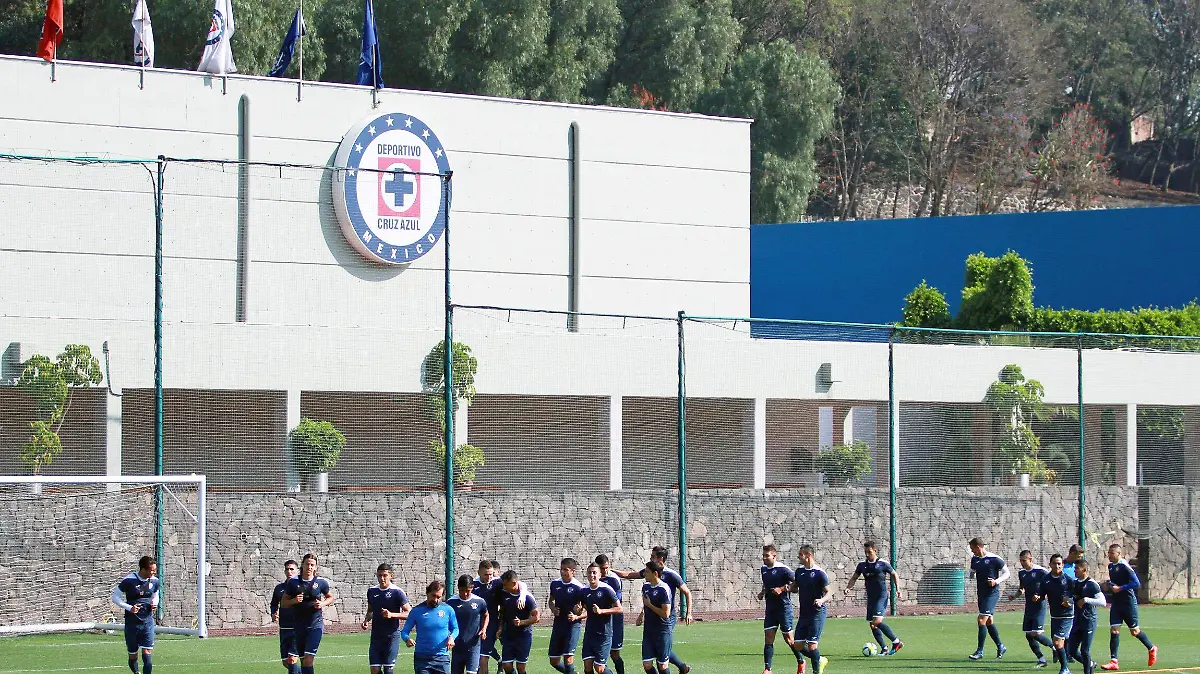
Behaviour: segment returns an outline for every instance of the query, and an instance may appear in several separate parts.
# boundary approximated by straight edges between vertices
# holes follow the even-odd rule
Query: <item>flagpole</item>
[[[377,62],[378,44],[377,23],[374,17],[373,0],[369,0],[372,19],[372,51],[371,58],[372,80],[372,92],[373,108],[377,108],[379,104],[377,95],[378,89],[378,75]]]
[[[299,0],[299,7],[300,21],[298,38],[299,68],[299,74],[297,100],[300,101],[302,97],[303,71],[303,40],[305,33],[305,22],[303,14],[303,0]]]

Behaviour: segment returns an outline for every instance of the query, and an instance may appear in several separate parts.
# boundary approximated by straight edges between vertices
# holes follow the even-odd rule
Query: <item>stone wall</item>
[[[270,591],[281,578],[283,561],[313,550],[340,601],[326,613],[329,623],[350,625],[361,619],[376,565],[387,560],[397,569],[397,583],[418,600],[427,581],[442,576],[445,552],[443,498],[435,492],[342,492],[325,494],[210,494],[208,513],[208,621],[212,629],[266,627]],[[785,563],[796,565],[796,548],[808,541],[817,547],[817,561],[841,587],[861,557],[861,541],[876,539],[884,556],[889,556],[889,493],[879,489],[695,490],[688,492],[688,575],[698,614],[756,615],[761,544],[775,542]],[[0,496],[0,623],[89,620],[113,614],[107,599],[113,583],[153,549],[153,500],[148,492],[78,496]],[[541,597],[557,571],[558,559],[571,555],[584,564],[601,551],[611,556],[617,569],[638,569],[656,543],[672,549],[670,565],[678,567],[677,493],[663,490],[551,494],[538,491],[478,491],[464,493],[455,498],[456,570],[472,574],[480,558],[491,558],[519,571]],[[907,606],[924,601],[929,572],[936,566],[967,564],[967,539],[979,535],[1015,568],[1018,551],[1029,547],[1039,563],[1076,540],[1077,490],[1070,488],[945,488],[904,488],[897,493],[898,568]],[[1188,596],[1190,555],[1199,537],[1193,491],[1183,488],[1087,488],[1088,556],[1100,562],[1106,544],[1121,539],[1136,559],[1138,536],[1148,536],[1148,591],[1153,598]],[[192,505],[185,493],[178,504],[169,500],[164,563],[168,587],[167,613],[176,617],[194,610],[192,564],[176,561],[194,559],[195,530],[180,508]],[[835,594],[834,614],[857,614],[862,608],[861,590],[849,599]],[[45,601],[48,586],[68,598],[62,602]],[[632,612],[637,586],[628,584],[627,607]]]

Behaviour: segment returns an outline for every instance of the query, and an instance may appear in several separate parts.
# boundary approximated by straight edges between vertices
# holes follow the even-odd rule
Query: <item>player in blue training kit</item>
[[[414,674],[450,674],[451,659],[450,652],[455,646],[455,639],[460,635],[455,610],[443,603],[444,587],[441,582],[435,580],[428,585],[426,591],[426,600],[410,610],[401,633],[401,637],[409,648],[414,648]],[[413,628],[418,632],[415,640],[411,635]]]
[[[400,622],[407,617],[411,608],[408,597],[403,590],[392,584],[393,572],[389,564],[379,564],[377,571],[378,586],[366,590],[367,612],[361,629],[371,629],[369,652],[369,665],[372,674],[392,674],[399,651],[399,642]]]
[[[670,621],[673,603],[673,589],[661,578],[664,568],[660,562],[653,560],[647,563],[643,576],[645,582],[642,587],[642,603],[643,609],[637,620],[637,624],[643,626],[642,653],[642,664],[645,672],[656,672],[664,674],[668,671],[672,646],[672,635]]]
[[[1053,642],[1045,635],[1046,603],[1045,598],[1041,596],[1041,584],[1049,572],[1045,568],[1033,564],[1031,550],[1022,550],[1019,556],[1018,587],[1011,599],[1024,595],[1025,601],[1022,630],[1025,634],[1031,650],[1037,659],[1036,667],[1044,668],[1047,663],[1041,645],[1053,649]]]
[[[515,670],[521,674],[525,674],[532,646],[533,626],[540,620],[540,611],[534,598],[526,593],[516,572],[510,569],[501,576],[502,589],[497,593],[500,598],[499,614],[502,624],[499,636],[501,644],[501,664],[504,671],[510,674]]]
[[[1157,661],[1158,649],[1140,627],[1139,623],[1137,589],[1142,585],[1136,572],[1122,556],[1122,545],[1114,543],[1108,547],[1108,579],[1103,586],[1111,593],[1112,599],[1110,613],[1110,649],[1111,659],[1108,663],[1101,665],[1101,669],[1111,671],[1119,669],[1118,656],[1120,633],[1122,623],[1129,627],[1130,633],[1148,649],[1148,666],[1154,666]]]
[[[651,551],[651,561],[655,561],[664,567],[660,578],[672,589],[672,603],[669,624],[672,634],[672,639],[677,622],[676,617],[675,601],[678,596],[684,603],[685,609],[683,618],[685,623],[689,625],[694,622],[693,611],[693,604],[690,590],[680,573],[666,566],[668,551],[664,546],[654,546]],[[691,671],[691,667],[683,661],[672,651],[669,662],[678,669],[679,674],[687,674]],[[645,578],[645,568],[641,570],[623,573],[618,571],[617,575],[626,580]]]
[[[757,595],[758,600],[765,600],[764,625],[764,674],[770,674],[773,666],[774,643],[777,632],[782,631],[784,640],[797,659],[797,671],[802,672],[804,668],[804,656],[797,650],[794,639],[794,613],[791,598],[792,589],[795,581],[795,573],[785,564],[778,561],[778,550],[774,544],[763,545],[762,558],[763,563],[760,569],[762,588]]]
[[[1069,674],[1066,643],[1071,633],[1074,615],[1073,605],[1075,581],[1063,572],[1064,563],[1061,555],[1053,554],[1049,561],[1049,572],[1043,579],[1040,589],[1034,597],[1035,601],[1043,599],[1046,601],[1051,621],[1051,636],[1056,660],[1060,665],[1060,674]]]
[[[284,595],[288,580],[299,575],[299,564],[294,560],[289,559],[285,563],[284,567],[287,580],[276,585],[273,591],[270,606],[272,621],[277,623],[279,627],[280,655],[283,666],[288,670],[289,674],[300,674],[299,654],[295,646],[294,625],[294,609],[281,607],[280,604]]]
[[[588,566],[587,571],[588,584],[581,593],[580,602],[584,609],[586,617],[586,626],[584,630],[582,652],[585,674],[605,674],[608,657],[612,651],[612,627],[615,621],[622,619],[623,608],[617,594],[610,585],[601,582],[601,567],[594,563]]]
[[[867,594],[867,611],[866,618],[876,642],[880,645],[880,655],[894,655],[905,645],[884,621],[889,602],[888,583],[889,578],[896,589],[897,601],[902,600],[898,577],[892,566],[886,561],[879,558],[876,544],[872,541],[866,541],[864,547],[865,560],[858,564],[846,587],[847,594],[851,591],[857,579],[863,576]],[[890,640],[890,645],[884,638]]]
[[[480,647],[488,626],[489,618],[487,601],[472,593],[472,578],[464,574],[457,580],[458,594],[446,601],[447,605],[454,610],[459,629],[459,636],[455,643],[451,655],[451,674],[476,674],[480,661]]]
[[[824,674],[829,660],[819,654],[819,644],[827,614],[827,605],[833,589],[828,576],[825,571],[815,566],[815,549],[810,545],[804,544],[799,549],[798,555],[801,566],[796,570],[794,587],[797,595],[796,601],[798,610],[795,639],[800,648],[812,662],[814,674]]]
[[[585,586],[575,578],[577,563],[573,558],[563,558],[560,563],[560,578],[550,582],[548,606],[554,618],[548,652],[550,664],[554,669],[565,674],[575,674],[574,656],[582,631],[584,614],[580,602],[580,596]]]
[[[624,663],[620,653],[623,647],[625,622],[623,615],[614,615],[611,620],[612,636],[610,655],[616,674],[625,674]],[[607,555],[601,554],[596,557],[595,562],[600,570],[601,582],[612,588],[619,604],[623,598],[623,592],[622,577],[610,569],[610,560]]]
[[[323,608],[332,604],[335,600],[327,580],[316,575],[317,567],[317,557],[312,553],[306,553],[301,560],[300,574],[296,577],[288,580],[280,607],[295,609],[295,625],[294,629],[297,649],[301,657],[301,674],[313,674],[315,658],[323,635]]]
[[[1097,608],[1105,606],[1106,602],[1099,584],[1089,577],[1089,563],[1081,558],[1075,564],[1076,579],[1072,596],[1075,604],[1072,629],[1068,639],[1068,654],[1083,666],[1083,674],[1093,674],[1095,663],[1091,660],[1090,649],[1097,624]]]
[[[124,635],[127,648],[129,669],[136,674],[139,672],[138,657],[139,651],[146,674],[151,674],[153,666],[152,658],[155,636],[155,626],[154,615],[158,607],[160,580],[156,577],[157,563],[153,557],[144,556],[139,559],[138,570],[129,574],[118,583],[112,594],[112,602],[124,611]]]
[[[994,621],[994,614],[1001,592],[1000,586],[1011,575],[1003,559],[998,556],[987,552],[985,543],[980,538],[975,538],[968,542],[972,555],[969,574],[977,579],[978,613],[977,620],[978,630],[976,651],[968,657],[972,660],[982,660],[985,637],[990,636],[997,648],[997,659],[1002,658],[1007,650],[1001,639]]]
[[[482,560],[478,567],[479,575],[474,581],[474,594],[484,599],[488,603],[489,619],[486,631],[481,644],[481,655],[478,674],[488,674],[488,662],[493,659],[498,665],[501,661],[501,655],[497,646],[499,634],[502,628],[502,622],[499,618],[499,609],[502,602],[504,592],[499,563],[494,560]],[[525,601],[533,598],[526,585],[519,581],[517,587],[522,596],[518,599],[519,607],[523,609]]]

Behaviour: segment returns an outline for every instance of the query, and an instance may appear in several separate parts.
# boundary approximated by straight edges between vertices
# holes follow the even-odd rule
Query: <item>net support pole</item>
[[[206,493],[207,484],[205,476],[200,476],[201,479],[197,493],[197,579],[196,583],[197,603],[197,626],[198,636],[202,638],[207,637],[205,592],[206,592]]]
[[[898,426],[897,401],[895,393],[894,346],[895,330],[890,330],[888,337],[888,421],[889,475],[889,553],[891,566],[895,569],[898,563],[897,546],[897,525],[896,518],[898,475]],[[897,611],[896,602],[898,589],[894,583],[889,583],[890,615],[895,616]]]
[[[678,387],[677,396],[677,465],[679,490],[678,498],[679,573],[686,584],[687,577],[687,504],[686,449],[686,372],[684,311],[679,311],[677,318],[678,333],[677,366]],[[680,598],[680,609],[686,616],[688,609],[685,597]]]
[[[451,290],[450,208],[450,183],[452,174],[448,172],[442,179],[442,196],[445,210],[443,239],[444,251],[444,289],[445,305],[443,366],[444,370],[444,438],[445,528],[445,575],[447,587],[457,587],[454,583],[455,560],[454,521],[454,452],[455,446],[454,423],[453,356],[453,308]]]
[[[1078,451],[1078,544],[1081,546],[1085,545],[1086,536],[1085,515],[1085,429],[1083,379],[1083,336],[1077,338],[1077,372],[1079,436]]]
[[[163,449],[164,415],[163,388],[163,198],[166,157],[162,155],[158,156],[155,192],[155,258],[154,349],[154,475],[159,476],[164,475]],[[155,557],[159,565],[160,589],[160,600],[157,611],[157,615],[161,622],[168,588],[164,580],[166,576],[163,566],[163,543],[164,495],[162,486],[158,485],[155,490],[156,529],[155,538]]]

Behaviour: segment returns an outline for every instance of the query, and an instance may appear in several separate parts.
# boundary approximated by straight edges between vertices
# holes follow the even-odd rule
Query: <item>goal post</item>
[[[120,629],[124,623],[123,612],[111,602],[116,583],[136,568],[141,555],[154,555],[157,538],[164,541],[157,572],[161,582],[156,632],[207,637],[205,614],[206,520],[206,476],[193,474],[156,476],[0,476],[0,587],[7,587],[8,599],[0,604],[0,636],[41,633]],[[160,519],[157,503],[162,502]]]

